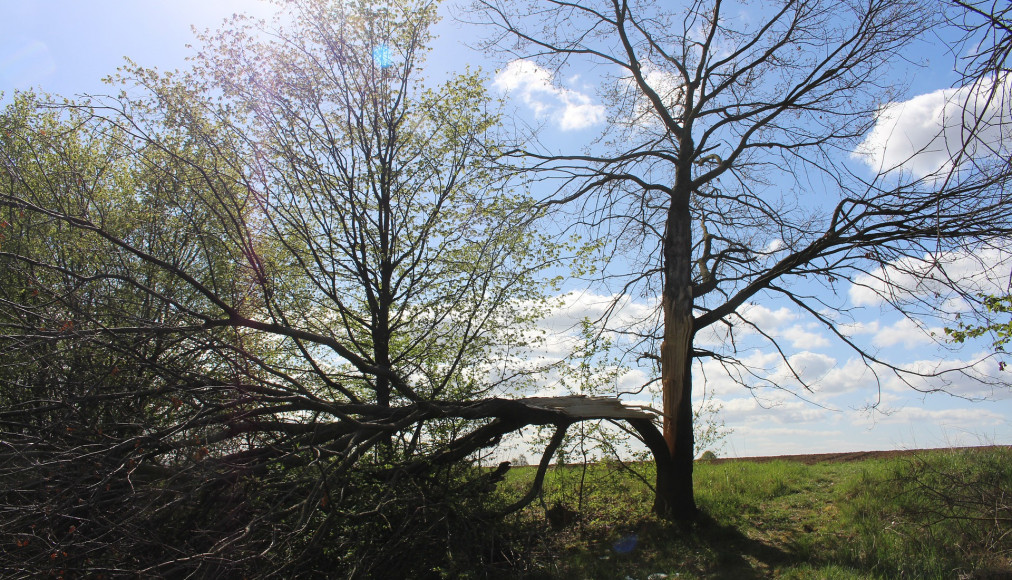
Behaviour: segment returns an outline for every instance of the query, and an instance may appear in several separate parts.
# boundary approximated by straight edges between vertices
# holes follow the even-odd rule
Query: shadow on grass
[[[722,525],[706,514],[701,514],[694,523],[673,523],[647,517],[595,538],[584,536],[579,540],[569,543],[569,547],[554,554],[556,577],[575,578],[630,578],[641,580],[655,573],[667,574],[671,578],[720,578],[750,579],[769,577],[774,569],[797,562],[797,556],[761,540],[747,537],[734,527]],[[576,537],[581,535],[577,530],[571,530]]]
[[[768,577],[774,569],[794,561],[796,557],[777,546],[747,536],[733,526],[723,525],[705,513],[700,513],[695,522],[688,524],[666,524],[673,533],[678,533],[685,546],[700,556],[697,560],[689,559],[682,564],[686,571],[710,578],[736,578],[747,579]]]

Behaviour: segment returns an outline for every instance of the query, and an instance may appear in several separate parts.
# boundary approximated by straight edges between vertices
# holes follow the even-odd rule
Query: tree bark
[[[657,457],[657,485],[654,511],[663,517],[680,520],[694,518],[697,511],[693,496],[692,475],[694,452],[691,399],[691,374],[692,344],[694,332],[692,279],[692,227],[690,207],[691,191],[691,157],[693,148],[688,139],[683,139],[674,191],[666,222],[667,234],[664,241],[664,283],[662,299],[664,322],[664,337],[660,352],[663,404],[663,433],[667,450],[667,457]]]

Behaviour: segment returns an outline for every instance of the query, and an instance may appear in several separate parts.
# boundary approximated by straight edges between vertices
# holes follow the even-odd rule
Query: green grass
[[[631,466],[640,476],[612,463],[550,469],[543,500],[508,521],[507,535],[515,561],[523,563],[509,574],[528,577],[644,579],[659,572],[678,579],[709,578],[1012,578],[1012,450],[1006,447],[975,450],[935,451],[882,459],[808,465],[793,461],[696,463],[695,471],[696,500],[704,515],[692,525],[670,524],[650,515],[652,494],[641,478],[653,482],[650,464]],[[564,526],[553,530],[546,518],[546,510],[557,506],[576,513]],[[533,468],[513,469],[506,485],[518,494],[533,475]]]

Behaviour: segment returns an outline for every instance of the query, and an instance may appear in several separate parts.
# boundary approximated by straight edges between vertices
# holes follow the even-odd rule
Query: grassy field
[[[515,517],[507,529],[505,552],[513,563],[503,575],[531,577],[658,580],[665,578],[816,578],[839,579],[876,578],[1012,578],[1012,450],[1008,446],[945,451],[923,451],[901,456],[808,464],[794,460],[697,462],[695,469],[696,498],[704,516],[691,526],[668,524],[650,516],[652,474],[649,464],[628,466],[610,463],[550,469],[543,501]],[[507,483],[520,491],[533,475],[534,468],[514,469]]]

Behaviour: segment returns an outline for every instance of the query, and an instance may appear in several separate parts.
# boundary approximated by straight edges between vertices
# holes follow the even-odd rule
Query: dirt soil
[[[726,458],[719,458],[711,461],[715,464],[730,461],[741,461],[764,462],[778,460],[795,461],[807,464],[813,464],[821,462],[846,462],[877,458],[884,458],[915,455],[919,453],[951,450],[982,450],[991,449],[996,447],[1007,448],[1012,446],[984,446],[980,447],[962,447],[929,449],[866,451],[813,454],[801,455],[787,455],[756,457]]]

